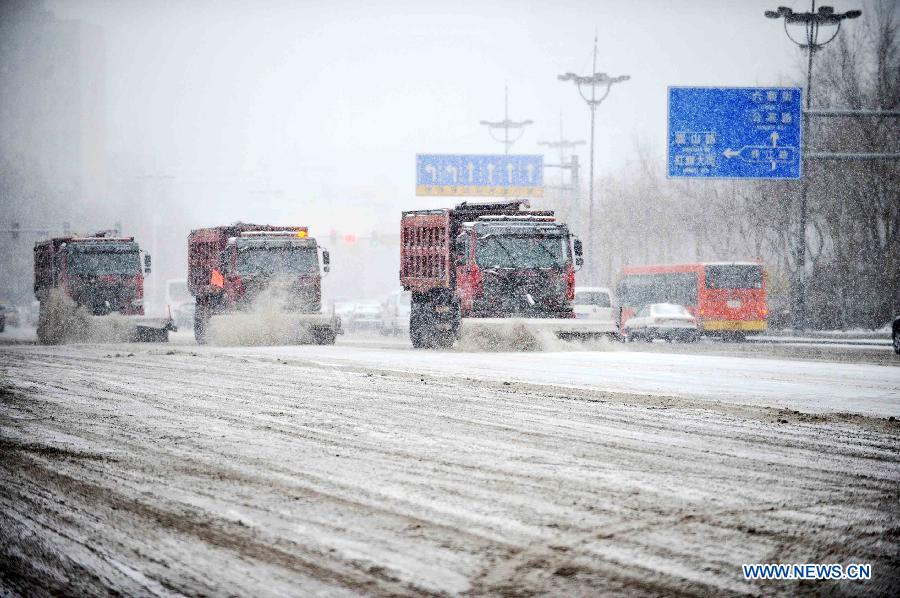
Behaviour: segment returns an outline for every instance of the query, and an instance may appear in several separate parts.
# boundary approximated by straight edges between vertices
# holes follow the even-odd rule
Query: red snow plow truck
[[[329,253],[318,245],[314,238],[309,237],[307,228],[237,223],[232,225],[193,230],[188,237],[188,287],[196,302],[194,329],[196,341],[202,344],[211,339],[228,344],[284,344],[302,342],[333,345],[337,334],[342,333],[340,321],[334,313],[326,314],[321,311],[321,275],[329,271]]]
[[[144,274],[150,273],[150,255],[145,255],[142,269],[139,246],[132,237],[111,236],[106,232],[89,236],[63,236],[36,243],[34,249],[34,291],[39,304],[37,334],[40,342],[46,344],[95,341],[137,341],[164,342],[168,340],[168,332],[175,329],[171,317],[153,318],[144,316]]]
[[[555,219],[553,212],[523,209],[523,201],[459,205],[454,208],[403,212],[401,220],[401,261],[400,280],[404,289],[412,292],[410,323],[410,338],[415,348],[450,347],[466,328],[491,334],[492,329],[503,336],[515,328],[526,330],[530,334],[546,331],[562,338],[579,338],[611,334],[614,326],[575,318],[573,307],[576,268],[583,264],[581,242],[573,237],[567,226]]]

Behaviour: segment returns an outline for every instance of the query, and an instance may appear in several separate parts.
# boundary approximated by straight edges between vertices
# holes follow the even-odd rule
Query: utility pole
[[[606,98],[609,94],[613,84],[629,80],[630,76],[626,75],[611,77],[605,73],[597,72],[597,61],[598,43],[596,31],[593,52],[592,72],[591,76],[582,76],[569,72],[558,76],[559,81],[573,81],[582,97],[588,104],[591,114],[590,154],[589,177],[588,239],[591,255],[594,255],[594,174],[595,124],[596,109]],[[585,94],[585,90],[586,86],[590,86],[590,95]],[[598,87],[604,90],[598,98]]]
[[[559,137],[559,141],[539,141],[538,145],[559,149],[559,164],[544,164],[545,168],[551,168],[555,167],[560,169],[560,181],[558,186],[547,186],[550,188],[555,188],[562,192],[569,191],[571,195],[572,209],[573,215],[577,214],[578,200],[578,161],[576,155],[572,155],[571,159],[567,159],[567,150],[586,144],[584,140],[569,140],[565,139],[563,128],[562,114],[560,114]],[[565,169],[571,172],[569,184],[567,185],[565,181]],[[568,221],[572,222],[573,218],[571,216]]]
[[[512,144],[519,140],[524,133],[524,128],[529,125],[533,124],[533,120],[515,121],[509,120],[508,85],[505,84],[504,119],[501,121],[489,121],[481,120],[480,124],[488,127],[488,131],[492,138],[504,144],[504,153],[509,155],[509,150]],[[503,129],[503,139],[496,137],[494,132],[498,129]],[[510,130],[518,131],[518,135],[511,139],[510,136]]]
[[[815,53],[837,37],[843,20],[857,18],[863,13],[859,10],[851,10],[844,13],[835,13],[832,6],[820,6],[816,12],[815,0],[811,0],[811,12],[796,13],[791,9],[783,6],[774,11],[768,11],[764,13],[767,18],[778,19],[783,18],[785,31],[789,39],[801,48],[807,51],[808,61],[805,109],[803,114],[801,144],[802,173],[800,193],[800,212],[799,235],[796,259],[797,265],[796,286],[792,319],[792,324],[795,329],[805,330],[808,324],[805,303],[805,283],[804,279],[806,263],[807,200],[809,187],[808,162],[807,150],[812,93],[812,78],[813,58]],[[802,26],[805,30],[804,39],[795,39],[788,26]],[[824,41],[818,41],[821,26],[833,27],[830,37]]]

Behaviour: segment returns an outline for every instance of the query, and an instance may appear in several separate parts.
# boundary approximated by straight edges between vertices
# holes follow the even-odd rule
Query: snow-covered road
[[[882,418],[748,406],[758,402],[809,401],[814,389],[834,404],[870,387],[873,398],[895,385],[898,368],[637,353],[487,354],[419,352],[373,347],[218,348],[156,345],[0,346],[0,593],[90,595],[532,595],[790,593],[811,589],[793,582],[757,584],[742,579],[743,562],[872,562],[874,579],[864,584],[820,581],[813,591],[888,595],[900,579],[900,423]],[[691,395],[691,376],[708,376],[710,371],[724,371]],[[630,393],[595,390],[606,386],[626,388]]]
[[[322,365],[375,367],[386,370],[474,378],[495,381],[511,381],[611,391],[698,398],[734,403],[786,408],[815,413],[841,412],[900,417],[900,367],[844,363],[733,357],[725,356],[624,351],[613,345],[607,351],[572,351],[525,353],[488,353],[417,351],[400,348],[341,346],[323,348],[304,346],[217,349],[225,353],[311,360]]]

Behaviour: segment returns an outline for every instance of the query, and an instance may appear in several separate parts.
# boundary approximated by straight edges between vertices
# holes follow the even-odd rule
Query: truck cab
[[[479,326],[492,325],[488,320],[498,319],[497,327],[504,327],[510,318],[523,318],[530,321],[541,320],[569,330],[574,319],[572,304],[574,296],[575,269],[583,263],[581,242],[574,238],[566,225],[557,221],[552,211],[527,210],[522,201],[472,204],[465,202],[451,209],[422,210],[403,212],[401,218],[401,259],[400,280],[404,290],[411,291],[410,337],[414,347],[447,347],[453,344],[466,320],[478,320]]]
[[[255,311],[276,314],[281,324],[275,324],[273,318],[267,318],[259,325],[268,329],[274,326],[297,333],[290,341],[309,339],[318,344],[334,344],[336,334],[342,334],[339,318],[334,314],[324,314],[321,310],[321,282],[323,274],[330,271],[330,254],[309,236],[307,227],[248,224],[239,222],[229,225],[192,230],[188,238],[188,288],[196,300],[194,319],[194,332],[197,343],[206,344],[210,323],[215,317],[222,331],[239,326],[242,311],[244,317]]]
[[[40,343],[54,343],[94,339],[163,342],[168,340],[168,332],[177,329],[169,317],[154,318],[145,316],[144,301],[144,275],[150,273],[150,256],[145,254],[142,264],[140,247],[132,237],[111,236],[105,233],[99,233],[92,236],[74,236],[58,237],[36,243],[34,249],[34,292],[39,304],[37,333]],[[119,313],[117,325],[109,315]],[[72,318],[78,313],[80,320],[77,326]]]
[[[463,317],[545,317],[562,318],[573,317],[572,304],[574,297],[575,268],[577,257],[570,243],[571,236],[567,227],[554,221],[552,217],[483,216],[473,222],[465,223],[455,241],[454,248],[457,286],[456,293]]]
[[[92,315],[105,315],[116,312],[126,315],[143,315],[144,272],[149,272],[149,255],[145,266],[142,270],[139,245],[130,237],[115,237],[96,236],[56,238],[35,245],[35,295],[39,301],[45,301],[51,289],[59,288],[79,306],[84,308]]]
[[[248,231],[229,239],[226,247],[221,254],[220,281],[227,306],[244,307],[251,305],[267,290],[276,291],[283,294],[282,306],[287,310],[305,313],[318,312],[321,306],[321,277],[317,242],[303,232],[285,231]],[[324,272],[328,272],[329,264],[328,251],[323,251],[322,259]]]

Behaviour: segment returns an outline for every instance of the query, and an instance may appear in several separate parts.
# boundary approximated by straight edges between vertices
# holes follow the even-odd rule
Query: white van
[[[612,296],[610,290],[605,287],[576,287],[573,308],[577,319],[605,319],[610,317],[612,308]]]
[[[575,287],[575,297],[573,303],[573,309],[576,319],[585,319],[595,321],[601,321],[606,322],[609,336],[613,338],[619,338],[619,308],[613,306],[612,293],[607,287]]]
[[[382,304],[381,317],[381,323],[379,329],[382,335],[390,335],[409,334],[409,325],[411,309],[411,293],[408,291],[399,290],[390,294]]]

